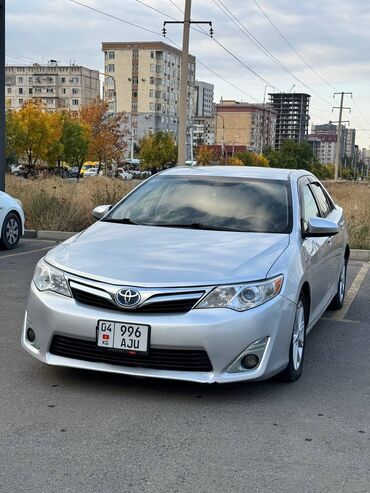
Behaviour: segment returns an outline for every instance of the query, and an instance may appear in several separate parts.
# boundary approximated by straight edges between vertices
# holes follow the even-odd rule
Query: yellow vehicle
[[[87,170],[91,169],[92,168],[98,168],[99,166],[99,162],[97,161],[86,161],[83,165],[81,169],[80,174],[83,176]]]

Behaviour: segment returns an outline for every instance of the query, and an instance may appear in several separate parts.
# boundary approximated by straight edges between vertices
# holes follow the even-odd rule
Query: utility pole
[[[337,129],[337,141],[335,159],[335,171],[334,178],[336,182],[338,180],[340,161],[341,142],[342,124],[342,114],[344,109],[351,111],[351,107],[344,107],[343,104],[345,95],[349,95],[352,97],[352,92],[340,92],[338,93],[334,93],[333,97],[339,94],[341,95],[341,101],[339,107],[332,107],[332,111],[335,109],[339,109],[339,117]]]
[[[0,0],[0,191],[5,191],[5,0]]]
[[[186,159],[187,129],[187,107],[188,85],[188,71],[189,49],[190,28],[191,24],[207,24],[211,27],[209,33],[212,38],[213,34],[212,23],[209,21],[191,21],[191,0],[185,0],[184,21],[164,21],[162,33],[166,37],[166,24],[183,24],[183,38],[181,64],[180,89],[179,112],[178,141],[178,161],[177,165],[181,166],[185,165]]]

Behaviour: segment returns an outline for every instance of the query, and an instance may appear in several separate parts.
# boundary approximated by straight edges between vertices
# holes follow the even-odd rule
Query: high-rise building
[[[275,141],[276,111],[268,105],[243,103],[232,100],[222,100],[216,107],[216,144],[221,145],[244,146],[247,151],[261,152],[264,146],[273,146]]]
[[[29,66],[7,65],[5,70],[6,74],[5,83],[5,95],[7,107],[13,110],[17,110],[21,108],[24,103],[29,100],[41,100],[47,110],[51,111],[66,108],[64,109],[77,110],[100,96],[100,89],[99,72],[79,65],[59,65],[55,60],[51,60],[47,65],[34,64]]]
[[[270,103],[277,114],[276,126],[275,149],[280,149],[285,140],[292,140],[296,142],[301,142],[306,139],[308,133],[309,111],[309,107],[310,95],[303,93],[270,93]]]
[[[196,105],[196,110],[195,117],[210,117],[214,116],[214,86],[209,83],[201,81],[195,81]]]
[[[109,103],[112,111],[121,111],[127,113],[130,128],[129,132],[132,146],[137,143],[145,134],[160,131],[172,132],[177,140],[179,109],[181,60],[181,51],[165,43],[156,42],[102,42],[102,50],[104,52],[105,66],[104,97]],[[190,55],[189,60],[188,95],[187,114],[189,128],[191,124],[191,120],[195,113],[195,57]]]
[[[356,130],[354,129],[347,128],[342,124],[341,135],[340,158],[340,164],[345,166],[349,165],[353,165],[356,159],[355,146]],[[337,125],[330,122],[326,124],[314,125],[312,128],[312,135],[316,135],[323,141],[329,141],[324,136],[330,136],[330,141],[336,143],[337,139]],[[334,160],[326,162],[334,162]]]

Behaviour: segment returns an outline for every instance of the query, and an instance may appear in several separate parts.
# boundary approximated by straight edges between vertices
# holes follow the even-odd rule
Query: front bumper
[[[260,380],[268,378],[285,368],[288,363],[288,356],[295,311],[295,304],[280,295],[263,305],[245,312],[238,312],[228,309],[195,309],[183,314],[120,313],[113,310],[84,305],[74,300],[51,292],[39,292],[32,282],[25,316],[21,342],[24,349],[38,360],[51,365],[94,370],[122,374],[207,383],[223,383],[248,380]],[[51,341],[55,335],[96,341],[96,326],[99,319],[145,324],[151,325],[151,348],[168,349],[202,350],[206,351],[211,362],[213,370],[209,372],[164,370],[124,366],[102,362],[92,362],[55,355],[50,352]],[[257,368],[233,373],[226,371],[229,367],[247,347],[257,340],[268,336],[268,342],[263,356]],[[26,336],[27,320],[36,334],[37,348],[28,341]]]

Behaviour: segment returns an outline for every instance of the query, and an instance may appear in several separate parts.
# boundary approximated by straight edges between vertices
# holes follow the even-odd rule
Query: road
[[[29,286],[35,263],[55,244],[46,241],[24,240],[16,251],[0,253],[0,385],[1,391],[0,434],[0,492],[49,493],[70,492],[83,493],[148,492],[152,493],[295,492],[336,492],[361,493],[370,492],[370,270],[360,262],[351,262],[349,268],[349,286],[361,270],[365,277],[361,285],[357,282],[351,292],[353,301],[344,318],[332,319],[334,314],[329,311],[308,336],[304,374],[295,384],[283,384],[275,380],[257,383],[204,386],[196,384],[141,379],[45,366],[29,356],[20,348],[20,330]]]

